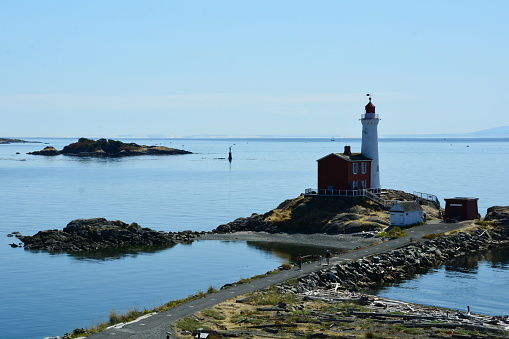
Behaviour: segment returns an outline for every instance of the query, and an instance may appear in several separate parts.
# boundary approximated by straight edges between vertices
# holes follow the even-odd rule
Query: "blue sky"
[[[58,137],[177,136],[321,136],[350,137],[360,136],[360,116],[367,101],[366,93],[371,93],[381,119],[379,135],[465,133],[509,124],[505,100],[508,91],[509,29],[509,1],[262,1],[115,1],[5,0],[0,6],[0,137],[54,136]]]

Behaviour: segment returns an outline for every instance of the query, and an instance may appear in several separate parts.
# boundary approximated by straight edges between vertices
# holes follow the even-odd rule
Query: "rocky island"
[[[20,143],[38,143],[40,142],[32,141],[27,141],[19,139],[18,139],[0,138],[0,144]]]
[[[139,145],[135,143],[124,143],[121,141],[109,139],[101,139],[95,140],[84,138],[80,138],[78,142],[72,143],[59,150],[51,146],[46,147],[40,151],[29,152],[28,154],[36,155],[53,156],[62,154],[63,155],[86,157],[121,157],[128,156],[151,155],[169,155],[192,154],[192,152],[163,146],[153,146]]]
[[[41,231],[32,236],[23,236],[17,233],[16,237],[23,242],[25,249],[34,250],[40,250],[52,252],[66,251],[67,252],[75,252],[92,251],[116,247],[120,248],[134,246],[173,246],[179,243],[187,243],[192,242],[194,238],[198,236],[198,232],[187,231],[177,232],[170,232],[158,231],[148,228],[144,228],[136,223],[127,224],[119,220],[113,221],[109,221],[104,218],[96,218],[92,219],[79,219],[69,222],[66,227],[61,230],[56,229]]]

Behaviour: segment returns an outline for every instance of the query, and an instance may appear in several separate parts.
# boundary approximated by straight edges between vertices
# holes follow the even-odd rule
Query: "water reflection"
[[[111,261],[129,258],[134,258],[140,255],[154,254],[166,250],[170,249],[178,245],[183,246],[191,246],[193,243],[178,243],[180,244],[169,246],[148,246],[118,247],[85,252],[48,252],[36,250],[25,250],[34,253],[46,253],[52,256],[66,256],[79,261]],[[291,262],[295,261],[298,255],[302,255],[305,259],[312,260],[317,260],[319,256],[325,257],[327,248],[319,246],[315,246],[292,244],[274,242],[252,241],[245,241],[248,246],[273,256]],[[217,242],[224,244],[243,242],[238,240],[222,240]],[[334,254],[339,252],[342,250],[335,249]],[[203,241],[212,241],[210,240],[197,240],[198,242]]]
[[[456,258],[439,267],[430,269],[426,274],[415,275],[406,280],[393,284],[387,284],[369,292],[383,297],[417,303],[449,308],[463,309],[468,305],[475,307],[477,312],[492,315],[508,314],[509,295],[505,291],[509,274],[508,268],[509,262],[509,247],[500,249],[485,251]]]
[[[154,254],[166,250],[175,246],[176,245],[170,246],[139,246],[116,248],[103,249],[95,251],[83,252],[50,252],[49,254],[53,256],[59,256],[63,255],[79,261],[112,261],[127,258],[134,258],[140,255]],[[38,253],[42,251],[34,251],[29,251]]]
[[[464,256],[456,258],[450,261],[445,264],[445,271],[454,271],[463,273],[468,274],[477,274],[479,270],[479,263],[489,262],[492,268],[497,268],[504,269],[509,266],[509,248],[505,248],[499,249],[485,251]]]
[[[271,242],[247,241],[248,245],[276,256],[288,261],[295,261],[299,254],[305,257],[308,256],[314,259],[321,255],[324,257],[327,249],[323,247],[291,244]]]

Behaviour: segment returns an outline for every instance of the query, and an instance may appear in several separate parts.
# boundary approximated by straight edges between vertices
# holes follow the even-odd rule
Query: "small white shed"
[[[403,226],[417,224],[424,220],[424,211],[420,205],[417,201],[398,201],[391,207],[390,212],[390,219],[391,225],[396,226]]]

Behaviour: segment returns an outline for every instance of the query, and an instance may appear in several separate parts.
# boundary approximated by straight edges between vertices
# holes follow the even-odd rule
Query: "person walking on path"
[[[297,263],[300,271],[302,268],[302,258],[300,254],[299,254],[297,258]]]
[[[327,267],[330,263],[330,261],[331,255],[330,250],[327,250],[326,253],[326,257]]]
[[[321,266],[322,264],[322,257],[323,256],[319,255],[318,262],[319,264],[317,265]]]

